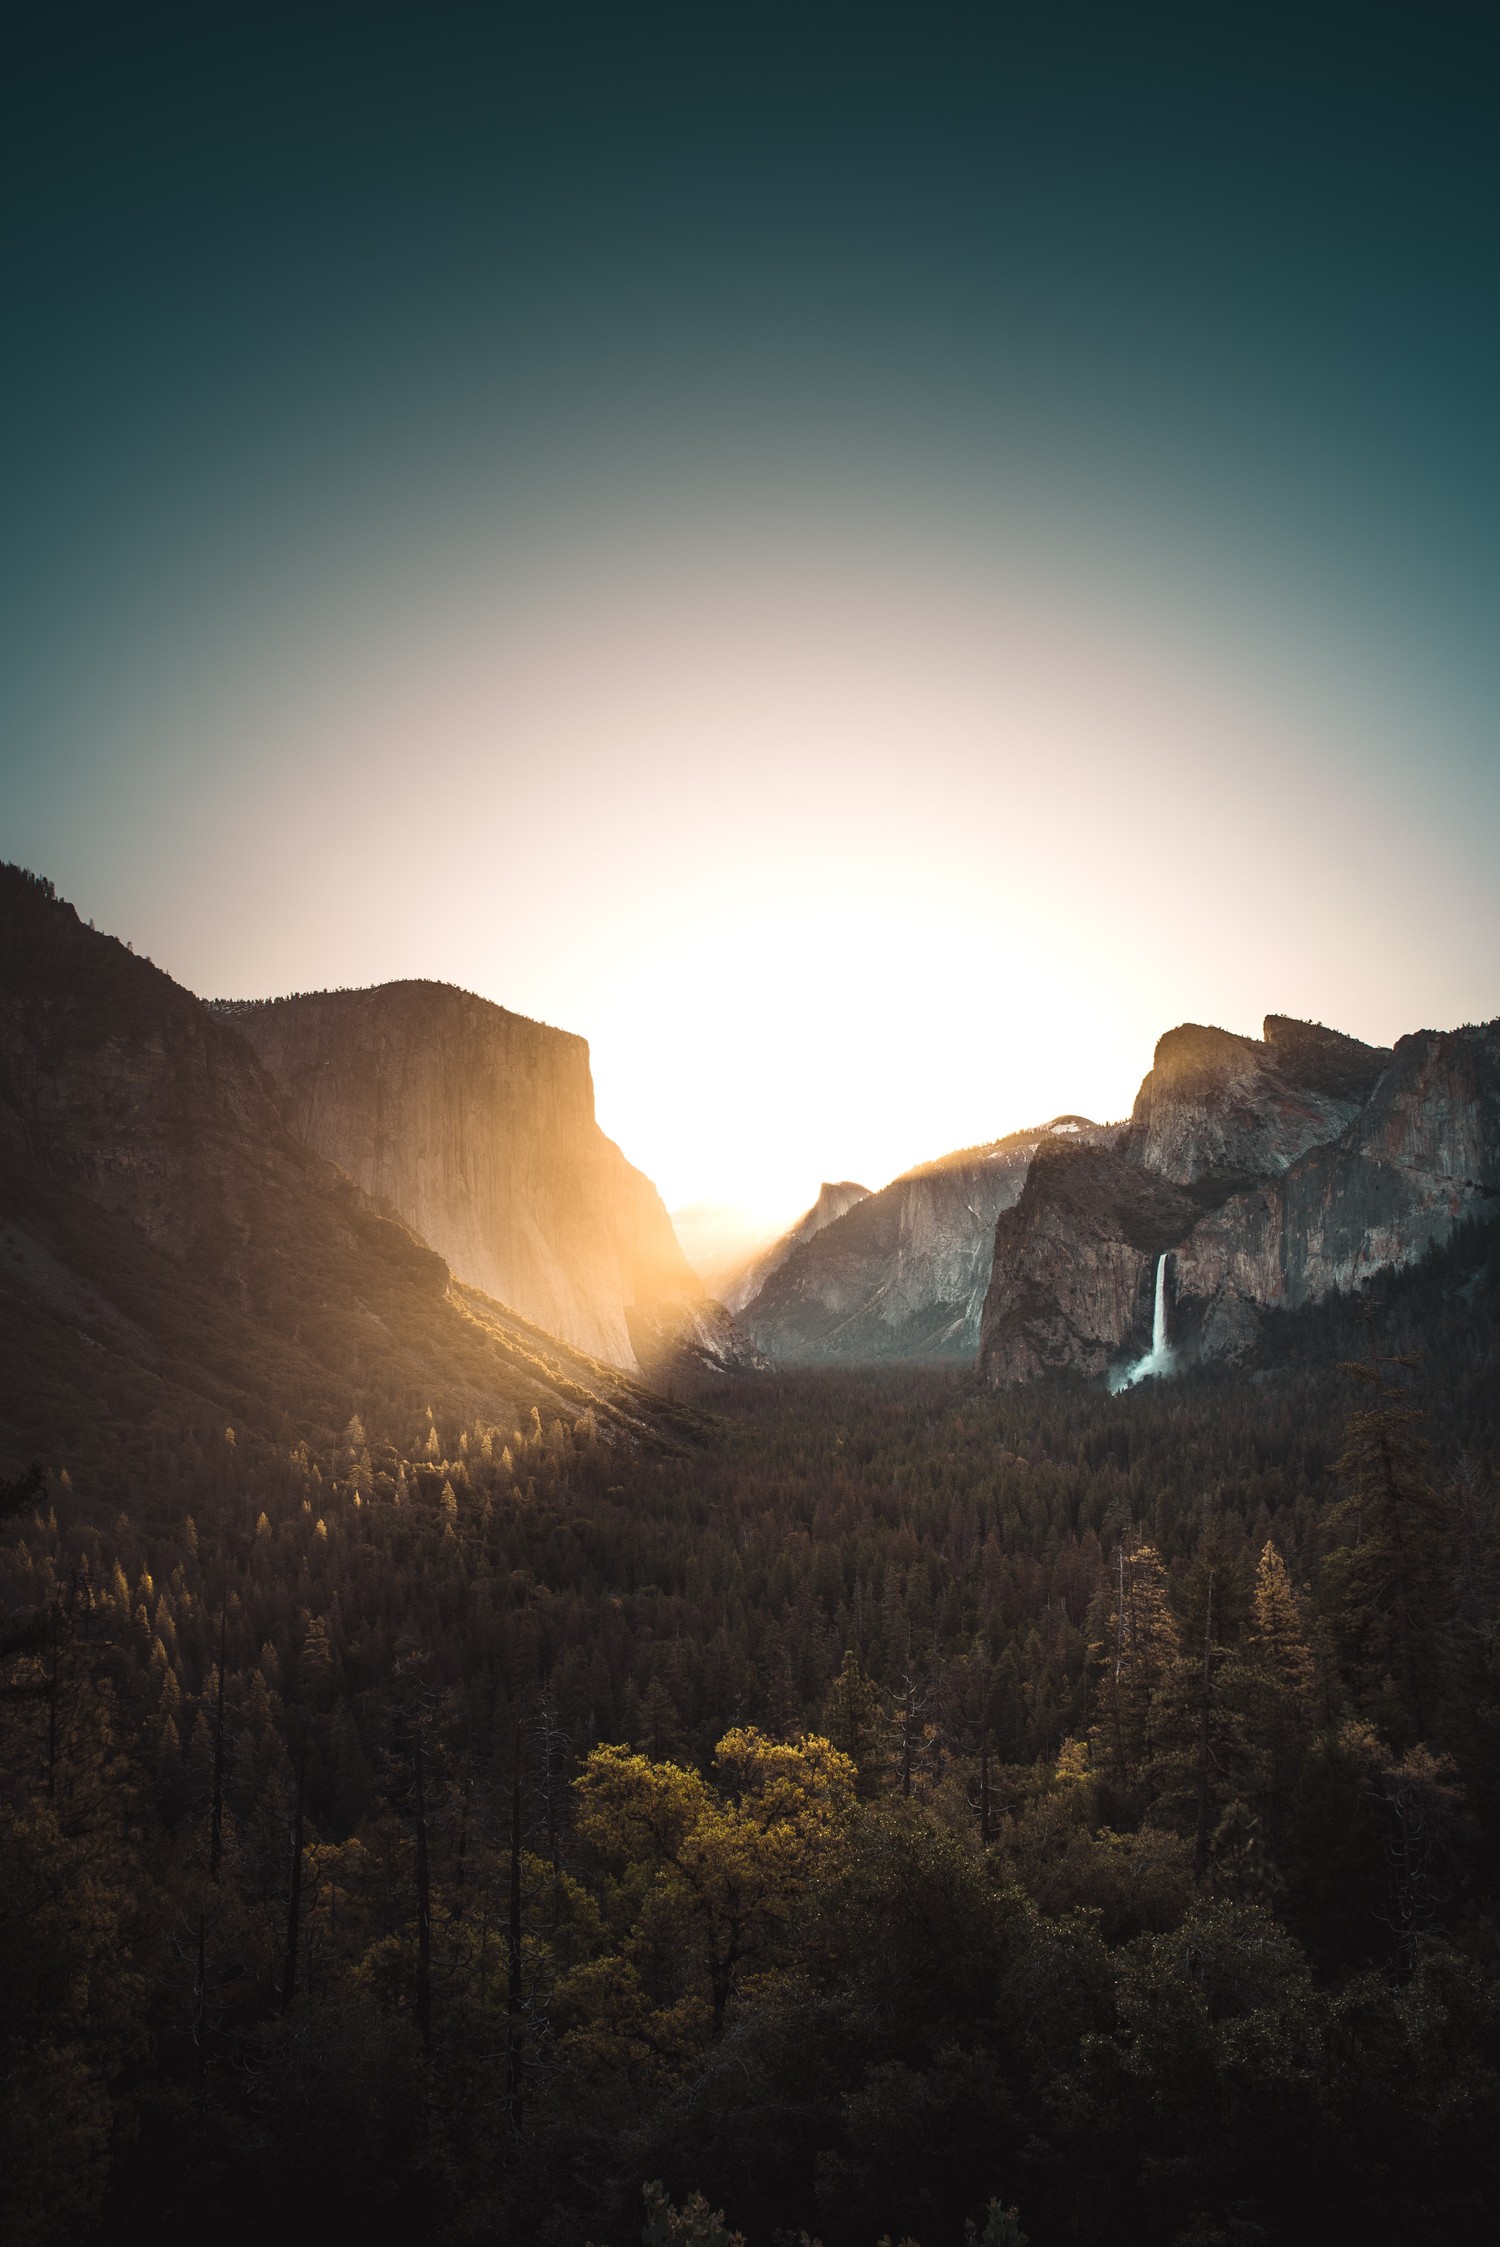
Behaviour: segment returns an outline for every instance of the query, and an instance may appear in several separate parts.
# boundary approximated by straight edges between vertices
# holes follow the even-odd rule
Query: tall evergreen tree
[[[1102,1642],[1096,1650],[1100,1665],[1093,1739],[1096,1757],[1118,1788],[1128,1793],[1141,1782],[1161,1742],[1159,1698],[1181,1658],[1180,1632],[1168,1599],[1165,1570],[1158,1550],[1146,1543],[1127,1551],[1123,1544],[1117,1550]]]
[[[1370,1713],[1403,1721],[1408,1741],[1426,1739],[1431,1733],[1443,1684],[1447,1593],[1453,1565],[1454,1507],[1429,1476],[1422,1414],[1396,1376],[1418,1364],[1417,1358],[1386,1356],[1379,1350],[1372,1319],[1368,1360],[1347,1362],[1344,1368],[1370,1399],[1347,1420],[1344,1448],[1334,1470],[1345,1492],[1329,1513],[1327,1528],[1340,1540],[1328,1561],[1339,1622]]]

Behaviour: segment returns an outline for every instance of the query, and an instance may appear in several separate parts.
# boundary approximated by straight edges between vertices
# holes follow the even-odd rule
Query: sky
[[[708,1201],[788,1218],[830,1177],[865,1182],[1061,1112],[1126,1113],[1160,1032],[1187,1018],[1254,1032],[1268,1010],[1317,1018],[1373,1040],[1500,1014],[1500,424],[1500,46],[1485,9],[802,7],[84,11],[19,10],[0,56],[0,192],[8,340],[0,377],[0,854],[49,875],[80,910],[208,997],[440,977],[589,1038],[600,1121],[675,1205]]]

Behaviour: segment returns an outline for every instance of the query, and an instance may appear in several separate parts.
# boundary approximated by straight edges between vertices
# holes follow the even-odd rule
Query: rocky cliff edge
[[[657,1377],[683,1356],[721,1367],[753,1362],[753,1352],[686,1262],[656,1188],[597,1127],[587,1043],[446,984],[409,980],[372,988],[218,1006],[281,1087],[295,1132],[433,1244],[459,1278],[509,1305],[528,1320],[612,1366]]]
[[[1271,1016],[1259,1041],[1201,1025],[1185,1025],[1164,1036],[1117,1147],[1043,1151],[1014,1207],[1000,1214],[980,1340],[980,1369],[995,1386],[1064,1373],[1094,1378],[1145,1352],[1150,1336],[1157,1259],[1166,1254],[1172,1340],[1180,1358],[1236,1355],[1250,1344],[1266,1309],[1295,1307],[1357,1286],[1379,1270],[1414,1261],[1465,1219],[1500,1212],[1500,1023],[1415,1033],[1389,1049],[1372,1047],[1318,1025]]]

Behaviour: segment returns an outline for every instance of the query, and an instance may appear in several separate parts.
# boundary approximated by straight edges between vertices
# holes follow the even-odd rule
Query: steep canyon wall
[[[1041,1145],[1093,1143],[1100,1129],[1082,1118],[1067,1118],[920,1166],[783,1249],[759,1288],[740,1311],[741,1322],[761,1350],[777,1364],[851,1363],[885,1359],[973,1360],[978,1344],[998,1214],[1018,1200],[1033,1156]]]
[[[733,1360],[744,1345],[686,1263],[656,1188],[597,1127],[587,1043],[448,985],[416,981],[238,1005],[226,1010],[286,1095],[295,1130],[435,1246],[457,1274],[576,1347],[618,1368],[654,1371],[682,1347],[718,1362]]]
[[[1412,1034],[1390,1049],[1373,1048],[1318,1026],[1270,1016],[1259,1041],[1192,1024],[1163,1037],[1128,1124],[1113,1149],[1042,1150],[1014,1207],[1000,1216],[979,1348],[982,1371],[996,1385],[1065,1373],[1097,1377],[1146,1348],[1156,1258],[1168,1252],[1173,1336],[1184,1355],[1233,1356],[1249,1346],[1267,1309],[1292,1308],[1356,1287],[1378,1270],[1415,1261],[1463,1220],[1500,1211],[1500,1023]]]

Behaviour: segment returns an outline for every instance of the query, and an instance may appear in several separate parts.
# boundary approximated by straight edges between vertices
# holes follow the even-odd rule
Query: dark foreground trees
[[[0,1689],[0,2182],[7,2239],[85,2242],[208,2225],[222,2242],[400,2232],[422,2241],[620,2247],[641,2237],[872,2247],[880,2239],[1034,2247],[1493,2235],[1500,2056],[1500,1567],[1493,1291],[1468,1272],[1430,1279],[1421,1373],[1391,1367],[1413,1335],[1395,1331],[1350,1425],[1347,1333],[1260,1372],[1144,1393],[987,1398],[939,1375],[755,1383],[718,1395],[719,1435],[689,1458],[634,1456],[559,1429],[450,1426],[423,1413],[398,1445],[367,1410],[328,1451],[163,1429],[150,1485],[74,1491],[60,1466],[9,1493]]]

